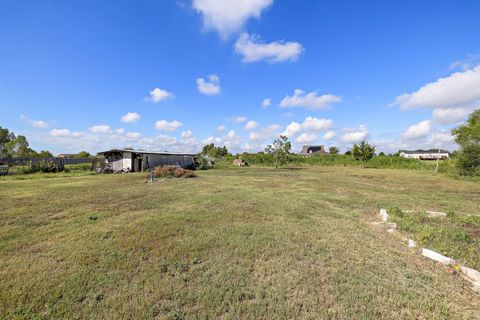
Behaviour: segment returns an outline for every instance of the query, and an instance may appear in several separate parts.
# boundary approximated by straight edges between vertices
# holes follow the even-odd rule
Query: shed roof
[[[98,153],[99,155],[103,155],[108,153],[117,152],[129,152],[139,154],[151,154],[166,155],[170,155],[189,156],[194,156],[197,154],[185,153],[179,153],[164,151],[154,151],[142,150],[122,149],[113,149],[105,151],[99,152]]]

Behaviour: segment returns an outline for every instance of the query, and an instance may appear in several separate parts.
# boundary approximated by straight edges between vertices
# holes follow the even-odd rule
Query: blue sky
[[[337,145],[345,152],[353,143],[366,139],[375,144],[378,150],[389,152],[404,148],[444,147],[455,149],[449,129],[463,121],[469,113],[480,106],[480,2],[475,0],[453,1],[303,1],[253,0],[105,1],[2,0],[0,4],[0,125],[20,134],[25,134],[34,149],[49,149],[56,153],[86,150],[94,153],[108,148],[128,146],[147,149],[193,152],[210,142],[226,146],[234,152],[261,150],[279,134],[287,134],[297,150],[304,144]]]

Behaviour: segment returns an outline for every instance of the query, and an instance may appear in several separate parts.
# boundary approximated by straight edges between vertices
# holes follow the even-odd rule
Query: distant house
[[[58,154],[57,157],[60,158],[69,158],[73,156],[73,154],[69,154],[61,153],[62,154]]]
[[[404,150],[400,150],[399,153],[400,156],[405,158],[409,158],[423,160],[435,160],[440,159],[438,160],[448,159],[449,157],[449,152],[444,150],[434,149],[431,149],[427,150],[416,150],[412,151]]]
[[[97,154],[105,157],[105,167],[115,172],[119,172],[123,171],[130,172],[141,172],[159,166],[169,165],[189,169],[195,168],[195,154],[187,154],[166,152],[148,151],[143,151],[124,149],[114,149],[106,151],[100,152]]]
[[[233,161],[233,165],[240,166],[248,166],[248,164],[245,160],[241,159],[234,159]]]
[[[299,155],[304,156],[308,156],[316,154],[326,154],[326,152],[323,145],[305,145],[302,147],[302,151],[299,154]]]

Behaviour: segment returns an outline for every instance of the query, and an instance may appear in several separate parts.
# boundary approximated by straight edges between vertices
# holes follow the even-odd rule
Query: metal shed
[[[167,165],[179,167],[187,169],[193,169],[195,166],[195,154],[189,154],[165,152],[147,151],[124,149],[114,149],[97,153],[105,157],[105,166],[115,172],[123,171],[130,172],[141,172],[159,166],[163,166]]]

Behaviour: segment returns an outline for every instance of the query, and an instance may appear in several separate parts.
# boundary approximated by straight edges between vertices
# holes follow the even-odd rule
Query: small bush
[[[160,166],[162,167],[157,167],[154,169],[154,173],[156,177],[175,178],[189,178],[196,177],[196,173],[191,170],[189,170],[172,166]]]
[[[206,157],[203,156],[197,159],[197,161],[196,168],[199,170],[207,170],[212,168],[214,163],[212,160],[210,160]]]
[[[457,166],[461,175],[469,175],[471,176],[476,175],[480,175],[480,144],[473,144],[463,147],[458,157]]]
[[[400,218],[404,217],[404,215],[401,209],[396,206],[392,206],[388,208],[387,211],[390,215],[400,217]]]
[[[55,162],[51,160],[41,160],[36,163],[33,166],[37,172],[38,171],[45,173],[56,172],[62,171],[62,168],[59,167],[56,162]]]
[[[457,230],[457,231],[453,233],[453,235],[454,239],[460,242],[466,242],[470,240],[470,237],[468,233],[463,230]]]
[[[26,166],[21,166],[17,167],[17,172],[21,174],[29,174],[33,173],[38,172],[38,169],[33,166],[29,165],[24,165]]]

